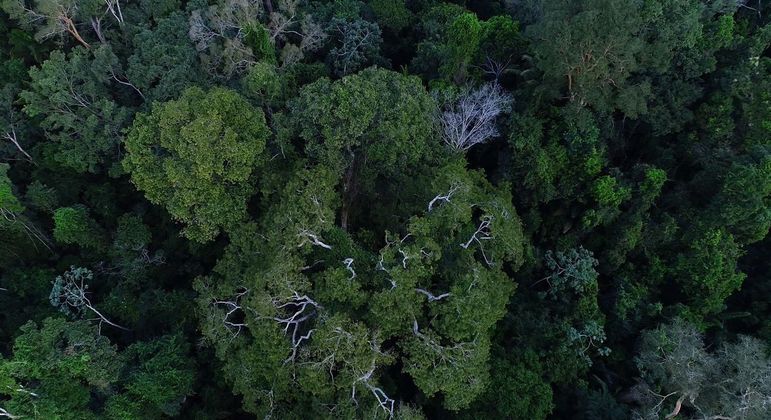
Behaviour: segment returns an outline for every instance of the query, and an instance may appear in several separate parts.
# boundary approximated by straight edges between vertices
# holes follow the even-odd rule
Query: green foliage
[[[305,87],[297,98],[289,103],[289,109],[294,112],[288,119],[290,129],[306,142],[305,149],[311,158],[337,168],[349,166],[357,151],[366,154],[371,166],[375,166],[381,171],[392,171],[416,163],[431,153],[430,138],[434,131],[432,119],[434,104],[416,78],[408,77],[383,69],[371,68],[336,82],[322,79]]]
[[[551,270],[551,274],[545,278],[549,285],[549,294],[555,297],[567,292],[578,294],[584,294],[597,280],[598,274],[595,268],[598,264],[592,253],[580,246],[578,249],[571,249],[566,252],[559,251],[555,253],[548,251],[545,256],[546,267]]]
[[[205,242],[214,238],[220,231],[236,224],[246,215],[246,202],[253,192],[252,187],[257,168],[264,162],[263,152],[269,132],[262,111],[253,107],[236,92],[220,87],[206,92],[196,87],[185,91],[178,100],[156,105],[150,114],[139,114],[124,143],[128,152],[123,162],[125,169],[131,173],[133,182],[151,202],[164,205],[175,219],[185,223],[184,236],[199,242]]]
[[[275,63],[276,59],[275,48],[271,42],[270,33],[263,25],[256,23],[246,27],[246,32],[244,36],[244,40],[247,46],[250,47],[256,59],[269,63]]]
[[[79,47],[66,56],[60,51],[54,51],[40,67],[32,67],[29,73],[31,81],[29,87],[19,95],[25,104],[24,113],[33,118],[41,118],[40,126],[51,143],[45,145],[45,149],[55,163],[79,172],[102,172],[117,160],[122,129],[132,113],[112,100],[109,93],[108,75],[96,66],[89,51]]]
[[[628,188],[618,186],[616,178],[607,175],[595,180],[593,188],[593,194],[599,205],[615,207],[619,206],[624,200],[629,198],[630,192]]]
[[[60,208],[55,211],[53,216],[54,224],[53,236],[56,241],[62,244],[73,244],[88,248],[97,248],[103,244],[103,238],[101,230],[95,220],[89,216],[88,210],[82,204],[77,206]]]
[[[690,309],[695,315],[716,313],[722,310],[724,300],[741,286],[746,275],[737,271],[736,262],[742,252],[731,234],[722,229],[715,229],[706,231],[693,240],[687,252],[678,256],[675,268],[676,277],[687,297]]]
[[[771,173],[771,3],[742,1],[509,0],[505,1],[367,0],[301,1],[291,0],[0,0],[0,417],[60,419],[375,418],[766,419],[771,390],[767,342],[771,335],[770,281]],[[453,153],[452,138],[507,138]],[[500,104],[483,92],[499,93],[508,117],[499,119]]]
[[[181,92],[192,85],[199,85],[203,84],[201,69],[198,63],[195,49],[188,37],[189,26],[187,17],[179,10],[158,21],[154,28],[143,28],[137,32],[133,39],[134,51],[127,61],[126,76],[144,95],[147,101],[165,101],[177,98]]]
[[[344,76],[355,72],[371,64],[377,63],[379,58],[381,39],[381,31],[377,24],[358,19],[351,21],[339,18],[335,18],[330,22],[328,31],[332,34],[334,46],[329,52],[328,61],[334,73],[339,76]]]
[[[503,417],[515,419],[546,419],[553,409],[553,392],[549,384],[544,382],[542,376],[543,367],[538,360],[537,356],[530,349],[521,354],[503,357],[499,355],[491,360],[491,382],[482,398],[473,407],[469,414],[481,412],[485,413],[491,417]]]
[[[410,24],[413,16],[409,9],[405,5],[405,0],[372,0],[367,3],[372,10],[380,26],[398,32]]]
[[[13,189],[14,186],[12,182],[8,177],[7,172],[10,168],[9,165],[4,163],[5,164],[0,164],[0,208],[5,212],[19,213],[24,211],[24,207],[14,193]]]
[[[84,419],[97,418],[88,408],[94,400],[109,394],[111,385],[117,381],[121,365],[115,347],[104,337],[98,335],[94,326],[86,321],[68,321],[58,318],[48,318],[39,326],[31,321],[20,328],[20,335],[15,339],[12,359],[0,362],[0,371],[9,385],[0,391],[8,400],[4,402],[4,408],[15,415],[40,416],[49,418]]]
[[[133,415],[158,417],[179,415],[181,404],[192,394],[195,375],[194,367],[187,355],[189,351],[188,346],[179,335],[161,337],[152,341],[133,344],[120,353],[126,364],[123,382],[126,392],[118,396],[116,402],[108,402],[108,414],[116,418],[123,417],[116,413],[111,413],[111,410],[125,409],[126,402],[137,408]]]

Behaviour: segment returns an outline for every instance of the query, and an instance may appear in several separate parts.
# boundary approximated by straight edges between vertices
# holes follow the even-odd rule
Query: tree
[[[190,17],[188,37],[196,44],[196,49],[203,53],[202,58],[208,71],[216,76],[220,74],[226,79],[243,72],[260,60],[275,62],[276,55],[267,30],[258,19],[263,12],[263,1],[226,1],[201,10],[194,10]]]
[[[101,331],[101,324],[105,323],[111,326],[125,330],[127,329],[112,322],[104,315],[93,306],[90,300],[87,296],[89,285],[85,282],[93,280],[93,272],[84,268],[73,267],[62,275],[57,277],[53,284],[49,299],[52,305],[57,308],[63,313],[70,316],[81,316],[89,311],[95,315],[99,321],[99,326],[98,331]]]
[[[355,72],[369,64],[376,64],[380,55],[381,31],[377,24],[361,20],[348,21],[344,19],[336,18],[330,22],[327,32],[330,33],[331,41],[335,46],[329,52],[328,59],[335,74],[339,76],[344,76]]]
[[[192,394],[195,376],[194,365],[188,355],[189,347],[180,335],[166,335],[150,341],[136,342],[122,352],[121,357],[125,362],[125,368],[121,376],[121,383],[125,391],[112,397],[107,401],[105,410],[111,418],[140,417],[176,416],[180,414],[180,409],[186,398]]]
[[[443,131],[445,143],[455,151],[465,151],[477,144],[481,144],[499,135],[496,125],[496,117],[510,110],[513,100],[497,83],[490,83],[462,95],[455,104],[449,106],[447,110],[442,113],[439,119]]]
[[[204,86],[206,81],[197,59],[196,51],[188,36],[189,26],[186,16],[181,11],[175,11],[167,17],[158,20],[156,26],[151,28],[147,27],[140,29],[133,38],[133,54],[127,59],[126,74],[127,78],[142,92],[148,101],[165,101],[177,98],[182,91],[192,86]]]
[[[723,309],[723,302],[732,293],[739,288],[744,280],[745,275],[737,270],[737,261],[742,252],[740,247],[735,242],[732,235],[723,229],[711,229],[701,233],[693,239],[689,248],[685,253],[678,255],[674,271],[685,295],[691,313],[697,316],[718,313]]]
[[[253,107],[236,92],[223,88],[217,88],[207,91],[191,87],[177,100],[156,104],[150,113],[138,115],[124,143],[128,153],[123,162],[124,168],[131,173],[132,182],[154,203],[163,205],[175,219],[185,223],[183,235],[200,243],[211,240],[222,230],[235,225],[246,216],[246,202],[252,194],[256,172],[265,160],[263,153],[269,133],[263,112]]]
[[[98,417],[88,408],[92,402],[109,394],[111,386],[117,382],[122,363],[115,348],[107,338],[96,334],[94,327],[86,321],[69,321],[59,318],[48,318],[39,326],[31,321],[21,327],[19,336],[15,340],[11,360],[0,360],[0,384],[4,385],[0,391],[0,395],[5,395],[3,408],[17,416],[90,419]]]
[[[54,213],[54,228],[53,235],[55,240],[62,244],[76,244],[83,247],[97,249],[104,244],[104,235],[96,221],[89,216],[87,208],[81,205],[76,206],[59,208]]]
[[[399,390],[385,385],[390,382],[385,367],[400,359],[404,370],[428,397],[441,393],[446,407],[455,411],[468,406],[484,389],[489,377],[487,366],[491,328],[502,317],[513,286],[504,273],[504,267],[518,267],[522,258],[522,229],[506,187],[494,188],[478,172],[466,172],[463,161],[457,160],[437,170],[432,190],[439,191],[454,190],[448,200],[437,201],[425,198],[420,215],[413,216],[399,235],[385,232],[385,246],[379,249],[361,244],[334,223],[340,205],[335,188],[342,175],[321,162],[309,169],[302,164],[282,189],[274,206],[265,211],[259,224],[241,228],[210,277],[196,281],[199,308],[204,314],[202,328],[223,364],[235,391],[244,395],[245,409],[260,414],[293,410],[291,401],[309,399],[334,408],[336,414],[352,416],[364,407],[378,407],[383,414],[393,414]],[[245,363],[252,375],[242,375],[238,363]]]
[[[436,106],[417,78],[405,76],[389,70],[370,68],[332,83],[329,79],[321,79],[304,87],[296,98],[288,103],[289,113],[283,119],[278,135],[280,141],[288,146],[294,138],[301,139],[302,150],[314,164],[321,163],[342,176],[343,208],[340,216],[343,229],[350,227],[354,203],[378,199],[374,189],[386,179],[408,179],[442,157],[443,152],[433,137],[436,131],[433,118]],[[422,209],[425,204],[413,201],[414,205]],[[410,209],[392,210],[399,213]]]
[[[749,419],[760,419],[767,413],[769,396],[771,396],[771,362],[768,358],[766,348],[759,340],[745,336],[740,337],[736,343],[724,343],[716,353],[708,353],[701,334],[692,326],[678,319],[643,334],[639,356],[635,360],[644,380],[634,391],[643,409],[637,412],[638,418],[659,418],[662,412],[667,413],[665,418],[674,418],[681,414],[692,413],[693,418],[721,418],[738,416]]]
[[[80,1],[74,0],[35,0],[33,7],[27,7],[25,0],[4,0],[3,7],[10,15],[28,27],[35,27],[37,31],[35,36],[39,41],[56,36],[62,36],[65,32],[69,34],[86,49],[91,47],[83,38],[77,28],[77,19],[79,12]]]
[[[120,154],[121,131],[131,116],[130,110],[114,102],[110,95],[109,77],[98,69],[90,51],[77,47],[67,56],[59,51],[54,51],[40,67],[30,69],[30,86],[19,95],[24,101],[24,111],[30,118],[42,117],[40,125],[51,142],[44,146],[55,162],[79,172],[102,172],[113,164]]]

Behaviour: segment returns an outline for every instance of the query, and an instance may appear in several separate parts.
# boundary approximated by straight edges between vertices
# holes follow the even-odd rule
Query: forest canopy
[[[0,0],[0,419],[357,419],[771,419],[771,26],[771,2],[756,0]]]

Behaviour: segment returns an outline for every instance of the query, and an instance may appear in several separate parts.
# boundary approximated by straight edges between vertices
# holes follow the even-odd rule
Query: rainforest
[[[771,37],[771,1],[747,0],[0,0],[0,419],[387,419],[766,420],[771,418]]]

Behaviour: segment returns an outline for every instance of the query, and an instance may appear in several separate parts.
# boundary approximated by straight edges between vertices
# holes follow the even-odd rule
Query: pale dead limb
[[[310,338],[315,330],[311,329],[303,335],[302,331],[305,327],[304,322],[313,318],[321,307],[318,303],[307,295],[300,295],[298,292],[294,291],[291,297],[284,299],[273,299],[273,304],[276,310],[285,315],[279,315],[271,318],[284,327],[284,332],[290,334],[291,344],[291,353],[284,363],[294,362],[299,348],[302,343]]]
[[[484,251],[483,245],[481,241],[493,239],[490,229],[493,217],[489,215],[483,216],[477,229],[467,242],[459,245],[464,249],[468,249],[471,244],[475,242],[479,244],[482,255],[485,261],[488,265],[492,266],[493,262],[489,260]]]
[[[229,300],[216,300],[212,302],[212,305],[217,306],[223,306],[226,310],[222,320],[223,326],[231,332],[234,338],[238,336],[243,328],[249,325],[244,321],[234,321],[232,317],[240,312],[242,316],[244,313],[240,300],[249,293],[249,289],[241,286],[234,297]]]
[[[349,280],[354,280],[352,279],[356,278],[356,273],[352,266],[353,262],[354,262],[353,258],[346,258],[343,262],[346,268],[351,274]]]
[[[112,76],[113,80],[114,80],[120,84],[131,87],[133,90],[137,92],[144,101],[146,99],[144,95],[138,87],[137,87],[127,79],[125,80],[121,80],[116,74],[112,68],[110,69]]]
[[[357,407],[359,402],[356,398],[356,386],[360,383],[365,386],[366,389],[370,391],[377,401],[380,408],[387,414],[389,418],[393,418],[395,400],[389,397],[382,388],[376,386],[371,383],[372,376],[377,368],[376,361],[377,355],[382,353],[379,348],[378,344],[374,341],[370,341],[370,344],[375,355],[370,366],[370,369],[352,382],[351,399]]]
[[[433,302],[438,301],[451,296],[451,293],[449,292],[444,293],[437,296],[426,290],[421,288],[415,288],[416,292],[423,294],[427,297],[429,302]]]
[[[73,277],[67,275],[58,277],[53,290],[58,290],[59,294],[52,294],[51,299],[58,306],[63,307],[67,310],[75,309],[77,312],[81,312],[84,308],[87,309],[96,315],[95,320],[99,321],[98,331],[101,332],[101,325],[105,323],[121,330],[128,331],[128,329],[111,321],[92,305],[87,295],[88,286],[84,281],[85,276],[78,276],[79,281],[75,281]]]
[[[120,0],[105,0],[105,3],[109,11],[122,27],[123,23],[124,25],[124,20],[121,9],[120,4]]]
[[[16,131],[15,133],[15,128],[11,125],[10,131],[3,134],[2,138],[3,138],[11,142],[27,159],[31,163],[35,163],[32,158],[22,147],[18,141]]]
[[[437,195],[429,202],[428,207],[428,212],[431,212],[433,208],[437,201],[441,201],[449,203],[452,196],[457,192],[460,187],[460,184],[453,184],[449,190],[445,195]]]
[[[90,21],[91,23],[92,28],[96,34],[98,39],[102,44],[106,43],[106,40],[102,32],[101,23],[101,19],[97,17],[92,17]]]
[[[10,419],[19,419],[22,417],[13,415],[6,410],[4,408],[0,407],[0,417],[4,417]]]
[[[461,342],[450,346],[444,345],[430,335],[421,333],[416,319],[413,323],[413,333],[435,356],[433,363],[435,368],[441,365],[445,365],[456,366],[465,362],[472,357],[477,343],[477,338],[470,342]]]
[[[298,246],[298,249],[308,243],[330,250],[333,247],[325,243],[320,239],[318,235],[306,229],[302,229],[297,236],[301,238],[301,242]]]
[[[36,241],[40,242],[45,248],[51,251],[50,243],[49,239],[32,224],[27,223],[14,212],[0,207],[0,215],[7,221],[13,223],[19,223],[23,228],[25,233],[30,239],[36,248]]]

